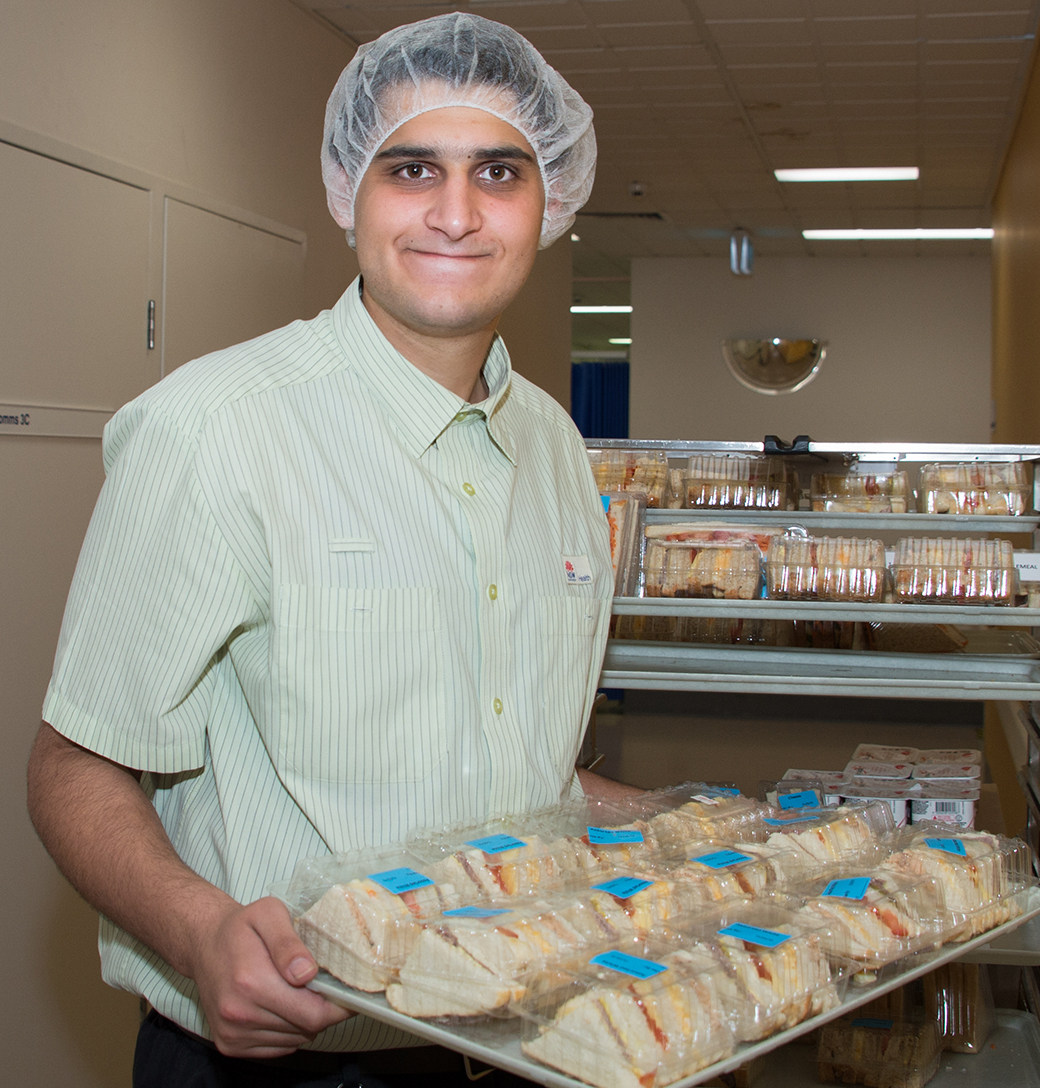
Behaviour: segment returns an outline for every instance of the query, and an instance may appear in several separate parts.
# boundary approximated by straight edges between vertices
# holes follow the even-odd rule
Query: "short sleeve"
[[[120,431],[118,452],[106,457],[108,474],[88,529],[71,588],[43,713],[44,720],[73,742],[127,767],[172,774],[204,765],[207,714],[214,663],[237,628],[259,621],[264,613],[255,592],[215,522],[197,478],[195,440],[160,412],[131,404],[116,417]]]

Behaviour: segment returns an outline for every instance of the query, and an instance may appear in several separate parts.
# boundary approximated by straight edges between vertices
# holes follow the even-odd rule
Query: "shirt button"
[[[468,482],[464,482],[462,486],[463,491],[468,495],[471,496],[475,495],[475,489],[472,484]]]
[[[493,709],[496,715],[501,715],[503,708],[503,704],[499,698],[495,698],[493,701]]]
[[[491,584],[488,589],[488,594],[489,598],[493,601],[497,599],[498,593],[497,585]]]

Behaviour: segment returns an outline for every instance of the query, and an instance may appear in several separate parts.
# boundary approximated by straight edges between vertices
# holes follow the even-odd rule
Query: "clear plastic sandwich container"
[[[706,842],[697,846],[680,859],[663,863],[655,872],[681,886],[684,903],[691,903],[696,911],[735,900],[765,898],[785,886],[786,875],[783,852],[760,843],[727,844]]]
[[[542,896],[571,887],[585,885],[590,877],[611,867],[597,850],[591,849],[586,838],[585,803],[576,800],[518,818],[494,820],[482,824],[413,833],[408,842],[408,847],[434,877],[457,888],[466,902],[509,900],[519,897]]]
[[[691,508],[709,507],[788,510],[788,482],[783,462],[777,458],[745,454],[717,455],[702,454],[690,456],[687,466],[687,506]]]
[[[1036,884],[1031,850],[1024,842],[983,832],[953,829],[943,824],[915,824],[899,837],[896,851],[882,864],[885,869],[896,873],[932,878],[942,885],[945,899],[944,941],[963,941],[1018,917],[1022,913],[1028,889]]]
[[[751,543],[756,545],[764,558],[772,542],[789,530],[782,526],[756,525],[747,524],[737,525],[721,521],[699,520],[694,522],[651,524],[646,526],[645,533],[647,541],[655,540],[679,543],[687,543],[694,546],[711,545],[720,546],[741,545]]]
[[[756,545],[743,542],[728,544],[710,542],[692,543],[654,539],[646,542],[643,563],[643,590],[645,596],[683,598],[717,598],[751,600],[759,597],[762,583],[761,554]]]
[[[881,541],[868,539],[813,537],[791,533],[773,539],[766,558],[766,583],[768,596],[774,599],[870,602],[881,601],[885,592],[886,570],[885,548]]]
[[[910,800],[910,814],[909,821],[911,825],[933,822],[956,828],[973,829],[980,792],[978,784],[934,781],[921,784],[921,788]]]
[[[1022,462],[1002,463],[929,463],[921,466],[919,488],[922,511],[926,513],[945,514],[1014,516],[1024,514],[1030,507],[1030,487],[1026,465]]]
[[[888,841],[895,828],[891,810],[883,801],[857,804],[844,804],[835,808],[791,810],[777,809],[763,819],[768,832],[766,844],[783,851],[786,878],[791,881],[828,871],[836,865],[866,864],[885,854],[890,848]]]
[[[830,962],[826,949],[833,939],[828,922],[807,917],[776,902],[761,900],[731,901],[674,929],[686,947],[715,947],[733,982],[719,984],[721,1002],[739,1040],[752,1041],[791,1027],[808,1018],[834,1008],[840,1003],[845,987],[845,975],[840,967]]]
[[[936,1023],[942,1038],[943,1049],[959,1053],[980,1053],[995,1025],[995,1004],[986,965],[954,961],[936,969],[923,977],[924,1011],[926,1017]]]
[[[875,473],[852,471],[846,474],[817,473],[812,475],[811,486],[812,510],[817,511],[867,513],[905,513],[913,509],[907,473],[899,470],[887,473]]]
[[[917,952],[936,947],[948,927],[942,883],[931,875],[896,872],[879,865],[870,867],[847,866],[807,881],[793,891],[792,896],[803,901],[798,914],[828,926],[827,952],[832,959],[845,965],[859,982],[868,981],[870,974]]]
[[[824,1083],[876,1085],[888,1088],[922,1088],[938,1072],[942,1047],[940,1034],[934,1020],[894,1020],[856,1016],[833,1021],[822,1028],[817,1050],[818,1079]]]
[[[385,994],[388,1003],[394,1010],[421,1018],[466,1018],[511,1015],[510,1006],[523,999],[528,980],[581,953],[590,954],[630,938],[634,931],[623,911],[599,912],[592,918],[591,898],[555,897],[515,904],[472,904],[444,912],[427,921]]]
[[[615,577],[615,596],[634,596],[638,590],[642,535],[645,522],[646,497],[636,492],[608,493],[601,494],[610,531],[610,541],[612,560]]]
[[[666,452],[658,450],[589,449],[587,453],[596,483],[601,492],[631,491],[644,493],[648,507],[653,508],[661,507],[667,483],[668,463]]]
[[[366,850],[305,859],[298,864],[290,881],[271,887],[270,891],[288,905],[295,929],[322,968],[344,983],[365,992],[381,992],[397,973],[419,935],[423,920],[462,904],[462,892],[452,883],[440,880],[412,852],[399,848]]]
[[[827,804],[823,784],[823,773],[816,773],[797,771],[796,776],[791,777],[789,771],[784,779],[775,781],[767,780],[760,782],[759,789],[767,805],[782,811],[822,808]]]
[[[689,1075],[734,1053],[735,1036],[721,1013],[717,971],[701,956],[658,942],[625,946],[578,960],[533,982],[516,1008],[522,1019],[521,1046],[524,1054],[535,1061],[599,1088],[659,1088]]]
[[[894,562],[892,566],[894,600],[901,603],[938,603],[1006,605],[1012,602],[1015,573],[1012,548],[1010,541],[936,538],[902,538],[897,543]]]
[[[650,825],[662,850],[666,852],[685,851],[693,844],[705,841],[754,841],[764,838],[763,816],[768,810],[757,801],[741,794],[735,787],[688,782],[676,786],[650,791],[642,797]]]

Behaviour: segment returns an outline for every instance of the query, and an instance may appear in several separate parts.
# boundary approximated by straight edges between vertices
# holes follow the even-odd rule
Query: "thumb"
[[[258,901],[253,905],[258,908],[254,918],[254,927],[266,947],[271,960],[279,974],[291,985],[301,987],[311,981],[318,972],[318,966],[313,956],[294,930],[288,910],[283,903],[272,897]]]

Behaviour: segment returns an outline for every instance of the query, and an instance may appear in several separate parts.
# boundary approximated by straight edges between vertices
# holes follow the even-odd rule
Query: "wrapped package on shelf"
[[[863,513],[867,514],[906,513],[913,509],[912,496],[906,472],[901,470],[885,473],[875,473],[853,470],[845,474],[821,473],[813,474],[811,481],[812,510],[839,513]]]
[[[890,871],[882,867],[843,867],[837,876],[811,879],[792,891],[792,898],[803,902],[798,914],[829,926],[827,952],[832,958],[849,966],[861,983],[872,979],[874,972],[909,955],[938,946],[948,925],[943,888],[935,877]]]
[[[943,941],[963,941],[1020,915],[1026,890],[1036,884],[1029,848],[1022,841],[977,831],[952,831],[947,824],[919,824],[908,828],[898,841],[895,850],[880,866],[890,872],[935,879],[943,888],[945,912]]]
[[[648,539],[643,560],[643,593],[648,597],[731,599],[753,600],[759,597],[762,584],[762,561],[760,549],[750,542],[696,542]]]
[[[730,979],[710,956],[653,941],[645,945],[626,945],[573,963],[532,984],[517,1009],[522,1019],[522,1052],[530,1058],[599,1088],[660,1088],[733,1054],[737,1040],[724,1015],[719,983]]]
[[[610,532],[610,546],[615,579],[614,595],[623,597],[636,595],[639,585],[642,541],[645,520],[646,498],[642,493],[634,492],[606,492],[601,494]]]
[[[887,569],[884,546],[880,540],[849,538],[814,537],[793,533],[787,533],[772,540],[766,558],[766,593],[772,599],[860,602],[880,602],[884,595]]]
[[[819,1080],[824,1083],[859,1084],[889,1088],[922,1088],[938,1072],[942,1042],[935,1024],[926,1020],[899,1021],[857,1017],[837,1020],[823,1027],[817,1054]]]
[[[649,450],[597,449],[591,448],[587,451],[595,480],[600,492],[638,492],[645,495],[647,506],[651,508],[661,507],[667,483],[668,464],[667,455],[662,451]]]
[[[928,463],[921,466],[918,492],[920,496],[922,511],[926,513],[971,515],[1016,516],[1024,514],[1030,505],[1030,486],[1026,465],[1022,462],[998,463],[972,462],[968,463]]]
[[[920,749],[912,747],[901,747],[868,743],[860,743],[853,753],[851,762],[870,762],[892,764],[908,764],[912,766],[920,764],[940,764],[945,763],[982,765],[982,753],[978,749]]]
[[[691,508],[721,508],[791,510],[797,509],[798,495],[788,495],[788,479],[783,462],[777,458],[747,454],[699,454],[689,457],[686,474],[687,506]]]
[[[959,1053],[979,1053],[995,1025],[995,1006],[986,964],[954,962],[942,966],[924,976],[923,987],[925,1015],[935,1022],[940,1032],[944,1049]]]
[[[449,882],[439,882],[423,869],[423,862],[402,848],[352,852],[305,860],[298,864],[291,880],[283,889],[275,889],[290,909],[295,928],[321,968],[349,986],[367,992],[381,992],[394,977],[419,936],[423,920],[461,904],[459,891]]]
[[[987,605],[1010,605],[1014,594],[1015,574],[1012,545],[1009,541],[941,538],[901,538],[897,543],[892,568],[894,600],[898,603],[937,603]]]

